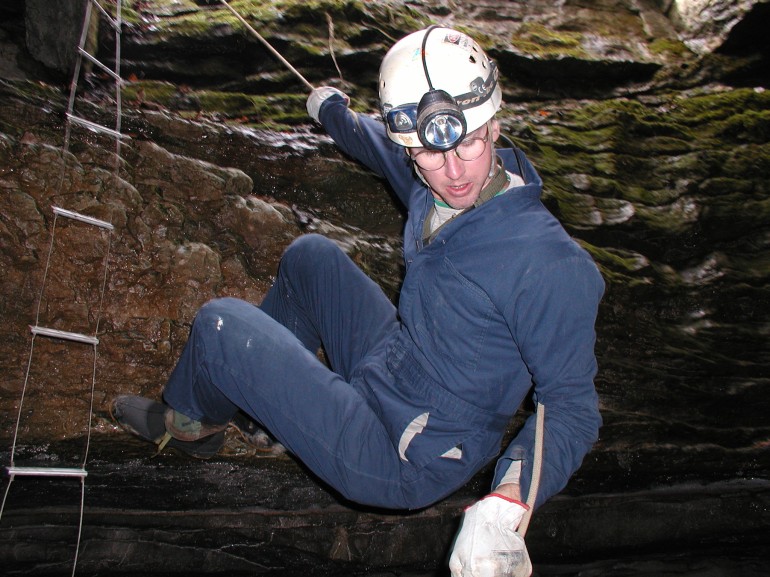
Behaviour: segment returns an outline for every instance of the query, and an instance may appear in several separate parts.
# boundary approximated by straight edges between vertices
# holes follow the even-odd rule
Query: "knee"
[[[251,303],[232,297],[222,297],[213,299],[204,304],[197,312],[193,326],[194,330],[209,327],[218,327],[226,319],[234,316],[239,317],[243,317],[245,310],[255,307]]]
[[[330,263],[339,256],[341,250],[333,241],[319,234],[307,234],[299,237],[292,242],[286,250],[281,260],[281,268],[295,272],[301,272],[306,267],[316,268]]]

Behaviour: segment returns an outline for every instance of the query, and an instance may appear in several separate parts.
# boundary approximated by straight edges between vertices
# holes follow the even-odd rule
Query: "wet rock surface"
[[[87,132],[74,133],[69,154],[61,155],[67,90],[67,55],[31,40],[51,33],[70,10],[57,11],[43,0],[16,0],[0,8],[0,228],[0,433],[3,465],[8,460],[30,348],[29,326],[35,319],[63,330],[97,331],[100,336],[79,575],[262,574],[445,576],[445,558],[463,507],[488,490],[488,469],[453,497],[425,511],[402,513],[365,510],[343,502],[287,455],[259,452],[230,433],[224,455],[203,463],[172,453],[154,456],[152,448],[116,430],[106,411],[111,397],[126,393],[157,396],[183,345],[196,309],[213,296],[236,296],[258,303],[269,286],[282,250],[295,237],[310,230],[331,236],[396,299],[400,275],[399,233],[403,218],[384,184],[338,153],[325,135],[306,120],[303,87],[213,2],[135,2],[126,7],[124,129],[132,138],[121,149],[118,171],[113,144]],[[430,20],[479,27],[483,43],[498,61],[506,88],[503,127],[534,161],[546,183],[545,203],[597,260],[609,284],[597,327],[600,370],[597,381],[605,423],[599,443],[564,492],[537,512],[527,537],[538,575],[766,575],[770,569],[770,491],[769,252],[767,42],[762,26],[769,4],[761,2],[617,2],[594,3],[484,2],[466,6],[437,3],[285,3],[273,11],[245,1],[232,4],[251,13],[266,36],[314,82],[343,85],[360,113],[373,114],[377,64],[392,39]],[[38,337],[18,436],[19,463],[73,466],[83,456],[93,353],[88,347],[69,347]],[[18,478],[12,485],[0,526],[0,561],[8,575],[70,574],[80,484]],[[108,84],[91,74],[78,107],[86,115],[110,122]],[[57,219],[54,232],[52,204],[113,222],[112,236]],[[51,236],[56,239],[53,263],[38,307]],[[104,305],[98,308],[106,246],[110,246]],[[334,33],[333,54],[345,80],[340,82],[329,47],[331,21]],[[107,60],[111,50],[102,27],[99,48]],[[528,408],[510,426],[514,431]]]
[[[285,454],[257,453],[230,431],[225,453],[209,461],[198,461],[170,452],[155,456],[150,445],[123,436],[97,435],[89,461],[79,575],[203,574],[338,575],[448,575],[442,564],[464,506],[485,489],[491,471],[485,471],[471,485],[436,506],[417,512],[376,512],[343,502],[317,484],[299,464]],[[760,576],[770,560],[766,546],[770,524],[770,484],[765,480],[736,480],[649,487],[634,491],[601,491],[603,470],[589,462],[581,473],[581,491],[567,491],[541,508],[527,536],[537,575],[701,575],[714,574]],[[66,574],[74,543],[80,493],[78,481],[15,480],[2,528],[2,552],[8,575]],[[25,463],[66,461],[82,453],[82,442],[52,443],[20,452]]]

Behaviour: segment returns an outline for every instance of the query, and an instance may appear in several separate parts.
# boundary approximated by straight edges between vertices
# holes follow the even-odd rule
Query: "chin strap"
[[[494,175],[488,184],[483,188],[473,206],[474,209],[507,189],[510,183],[510,179],[499,157],[495,156],[496,168],[495,166]],[[471,209],[469,208],[464,212]]]

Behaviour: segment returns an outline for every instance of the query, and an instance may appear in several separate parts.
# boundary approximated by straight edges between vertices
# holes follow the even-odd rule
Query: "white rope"
[[[537,406],[535,444],[534,449],[534,455],[533,472],[528,495],[527,502],[529,508],[523,517],[518,527],[517,532],[524,538],[534,509],[538,491],[542,466],[542,459],[544,435],[545,405],[538,403]]]
[[[121,77],[121,46],[122,42],[121,38],[122,22],[122,0],[118,0],[116,4],[116,24],[115,47],[115,74],[119,80],[115,85],[116,114],[115,131],[120,135],[122,130],[122,87],[123,83]],[[115,150],[116,155],[114,171],[116,176],[119,176],[122,140],[121,138],[117,138],[115,142],[116,149]]]
[[[90,449],[96,379],[98,335],[106,290],[113,227],[111,223],[83,215],[57,207],[52,207],[54,216],[51,227],[51,239],[46,259],[35,315],[35,326],[31,327],[32,333],[29,357],[20,398],[10,457],[10,466],[6,468],[9,478],[0,507],[1,520],[12,483],[16,475],[31,475],[65,477],[79,476],[81,485],[78,530],[71,576],[76,574],[81,542],[84,513],[86,466]],[[51,337],[88,343],[92,344],[93,350],[92,374],[86,431],[86,441],[80,469],[25,467],[15,467],[15,458],[22,413],[30,377],[35,341],[37,334]],[[114,170],[115,177],[119,178],[121,143],[122,102],[121,98],[120,55],[122,19],[122,0],[116,0],[116,19],[112,18],[96,0],[91,0],[86,3],[82,32],[77,50],[78,55],[74,68],[67,108],[64,139],[61,156],[62,162],[57,194],[62,192],[69,150],[72,123],[78,123],[90,129],[98,129],[115,138],[116,146],[116,156]],[[103,261],[103,273],[98,303],[93,337],[39,327],[40,314],[55,242],[57,220],[60,215],[101,228],[108,238]],[[107,68],[85,50],[92,13],[92,5],[98,9],[115,31],[115,72],[107,70],[115,82],[116,123],[114,131],[73,115],[83,56],[103,70]]]
[[[2,502],[2,504],[0,504],[0,519],[2,519],[2,517],[7,498],[10,490],[11,485],[15,477],[11,476],[10,475],[8,483],[5,490],[4,495]]]
[[[80,547],[82,532],[84,512],[85,482],[85,477],[81,477],[80,481],[81,491],[78,528],[71,576],[74,577],[76,573],[79,556]]]
[[[331,16],[327,11],[326,15],[328,24],[329,46],[329,50],[331,57],[340,79],[343,83],[345,82],[340,68],[337,62],[334,49],[334,43],[335,39],[334,30],[334,24]]]
[[[312,91],[316,88],[306,80],[303,75],[299,72],[274,48],[235,10],[230,6],[226,0],[220,0],[221,2],[251,33],[293,73]]]
[[[66,117],[68,118],[73,115],[80,73],[82,64],[82,57],[77,57],[70,86],[70,91],[67,108]],[[91,19],[92,7],[92,2],[87,2],[85,12],[84,21],[78,46],[81,51],[85,46],[88,37],[89,23]],[[65,122],[65,131],[64,142],[62,148],[62,158],[63,162],[59,186],[59,191],[62,187],[66,166],[66,157],[64,153],[69,150],[69,145],[71,133],[71,127],[70,122]]]

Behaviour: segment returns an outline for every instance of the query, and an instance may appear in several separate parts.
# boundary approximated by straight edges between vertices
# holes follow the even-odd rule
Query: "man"
[[[299,237],[284,253],[275,284],[260,307],[235,299],[214,299],[198,312],[187,344],[164,390],[164,404],[126,395],[115,400],[114,415],[126,428],[146,438],[199,454],[212,454],[222,445],[222,430],[240,409],[256,420],[328,484],[352,501],[379,507],[410,509],[425,507],[451,494],[497,456],[493,492],[467,510],[450,563],[454,576],[490,575],[512,561],[505,551],[520,548],[514,532],[525,511],[533,471],[535,420],[531,418],[500,456],[501,442],[510,418],[534,385],[533,399],[547,407],[542,472],[536,506],[563,488],[597,438],[601,421],[593,379],[596,372],[594,323],[604,284],[593,261],[567,234],[539,200],[543,183],[520,149],[494,150],[501,130],[495,116],[503,98],[495,65],[472,38],[448,28],[432,27],[411,34],[394,45],[381,63],[379,92],[384,123],[350,111],[348,97],[330,86],[313,90],[308,100],[308,113],[323,125],[341,149],[387,179],[409,212],[404,237],[405,276],[397,309],[333,242],[315,234]],[[315,355],[322,345],[328,359],[328,368]]]

